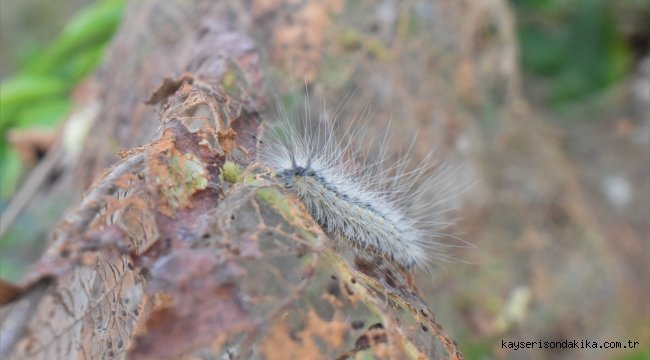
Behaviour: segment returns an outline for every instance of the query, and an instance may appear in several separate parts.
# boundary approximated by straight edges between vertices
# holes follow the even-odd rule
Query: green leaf
[[[25,69],[27,72],[37,74],[49,73],[61,68],[72,56],[76,52],[82,51],[89,46],[95,47],[98,43],[103,44],[107,42],[112,36],[120,22],[124,5],[124,0],[111,0],[97,3],[89,6],[84,9],[78,14],[68,23],[54,43],[48,47],[44,54],[27,65]]]
[[[70,85],[66,82],[58,78],[50,76],[40,76],[22,75],[10,79],[0,85],[0,133],[4,133],[4,130],[16,122],[15,116],[21,108],[32,105],[36,102],[42,100],[61,96],[66,94],[69,89]]]
[[[70,100],[63,98],[56,98],[39,102],[33,106],[26,107],[18,112],[16,116],[16,124],[15,128],[22,128],[22,129],[38,127],[45,128],[54,128],[59,122],[63,118],[69,113],[71,107]]]
[[[518,10],[519,20],[518,38],[520,43],[522,65],[526,72],[547,78],[550,83],[548,99],[556,105],[576,100],[602,90],[622,79],[628,71],[631,57],[631,51],[612,14],[612,3],[602,0],[561,1],[557,0],[517,0],[513,2]]]
[[[100,46],[88,49],[78,54],[67,62],[63,70],[63,75],[71,81],[75,83],[82,79],[89,74],[101,63],[107,46],[103,44]]]
[[[566,62],[567,54],[565,50],[566,46],[566,38],[563,33],[555,31],[549,31],[535,27],[521,29],[519,33],[519,40],[521,44],[522,64],[525,70],[531,72],[543,75],[552,75],[558,72]]]

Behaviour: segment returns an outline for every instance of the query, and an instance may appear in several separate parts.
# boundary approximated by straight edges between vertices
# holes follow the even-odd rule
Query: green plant
[[[125,0],[102,0],[86,7],[70,20],[55,40],[46,48],[34,51],[21,65],[19,71],[13,76],[0,84],[0,167],[2,171],[0,186],[0,198],[6,198],[13,194],[22,172],[23,167],[16,153],[7,142],[7,132],[12,129],[22,129],[38,127],[45,128],[53,128],[69,111],[71,106],[70,93],[77,83],[95,69],[103,57],[104,51],[120,22]]]

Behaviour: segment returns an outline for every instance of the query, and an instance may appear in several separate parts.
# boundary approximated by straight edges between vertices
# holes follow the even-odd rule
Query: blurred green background
[[[68,2],[18,1],[11,2],[3,1],[1,15],[2,28],[0,32],[2,45],[0,73],[2,77],[0,93],[0,167],[3,171],[0,192],[3,202],[13,194],[25,168],[15,150],[10,147],[7,140],[7,133],[13,129],[26,129],[37,128],[52,129],[70,111],[71,105],[70,93],[74,87],[98,65],[102,58],[107,45],[120,22],[124,0],[107,0],[96,2],[77,0]]]
[[[546,81],[547,88],[542,96],[547,101],[554,105],[577,101],[620,81],[629,69],[635,46],[640,46],[638,37],[644,36],[641,29],[632,26],[635,22],[640,26],[643,21],[650,22],[648,3],[644,1],[616,1],[594,0],[569,1],[551,0],[512,0],[517,13],[518,31],[522,67],[532,79]]]

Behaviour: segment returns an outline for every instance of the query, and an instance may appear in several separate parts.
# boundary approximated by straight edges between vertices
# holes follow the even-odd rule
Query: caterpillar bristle
[[[325,111],[314,120],[308,110],[303,116],[294,118],[281,108],[279,121],[268,132],[258,152],[260,160],[275,171],[275,179],[281,186],[301,200],[313,218],[331,238],[350,241],[352,247],[369,255],[390,261],[408,271],[423,269],[430,272],[435,261],[453,259],[445,252],[451,245],[436,240],[443,236],[442,230],[451,223],[446,213],[454,208],[447,205],[458,190],[453,184],[454,171],[434,160],[432,151],[416,166],[411,168],[413,142],[404,155],[391,154],[386,145],[390,136],[390,125],[384,133],[373,138],[368,136],[367,125],[361,119],[368,119],[366,114],[352,121],[340,132],[340,124]],[[369,140],[380,141],[382,145],[375,156],[371,155]]]

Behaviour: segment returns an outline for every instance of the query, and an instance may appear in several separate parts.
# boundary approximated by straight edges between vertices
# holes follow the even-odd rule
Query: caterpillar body
[[[375,160],[369,162],[367,152],[361,145],[366,134],[366,128],[353,123],[341,137],[337,137],[337,127],[324,115],[315,123],[308,117],[301,121],[287,120],[286,113],[279,125],[266,135],[259,151],[260,159],[275,171],[275,177],[280,184],[299,198],[313,218],[330,237],[349,240],[355,249],[386,259],[409,271],[420,268],[431,270],[431,259],[446,258],[443,248],[449,246],[432,240],[441,235],[440,229],[448,223],[443,215],[450,208],[443,206],[449,199],[449,192],[443,178],[447,173],[438,169],[438,164],[429,156],[413,170],[405,171],[410,161],[410,155],[400,156],[393,164],[384,147]],[[387,131],[382,141],[386,142],[389,131]]]

